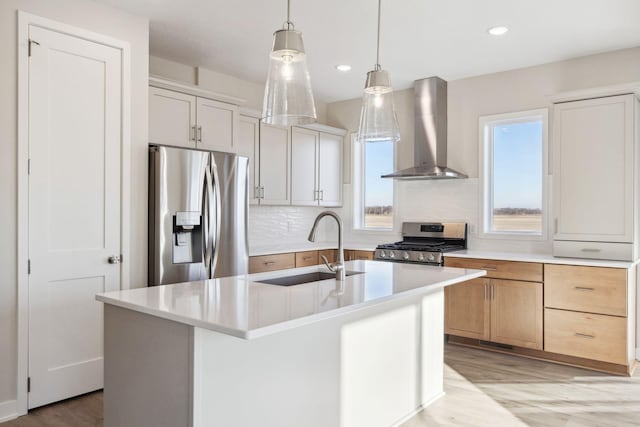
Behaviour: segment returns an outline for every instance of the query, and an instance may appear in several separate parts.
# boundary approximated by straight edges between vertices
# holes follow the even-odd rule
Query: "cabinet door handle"
[[[582,248],[581,250],[582,252],[595,253],[601,252],[601,249],[593,248]]]
[[[578,337],[583,338],[587,338],[592,339],[596,337],[594,335],[578,333],[576,331],[575,336]]]
[[[197,134],[196,138],[197,142],[202,142],[202,126],[198,126],[197,129]]]
[[[319,190],[320,196],[320,200],[323,201],[323,190]]]
[[[487,300],[488,300],[488,292],[487,285],[486,283],[482,286],[484,286],[484,299]]]
[[[314,257],[310,256],[307,256],[303,257],[303,260],[308,261],[306,260],[310,260]]]
[[[266,266],[273,265],[277,263],[274,261],[265,261],[264,264]]]
[[[196,141],[196,126],[194,125],[190,127],[190,138],[188,138],[192,141]]]
[[[594,291],[594,289],[593,287],[589,287],[575,286],[574,288],[575,290],[584,291]]]

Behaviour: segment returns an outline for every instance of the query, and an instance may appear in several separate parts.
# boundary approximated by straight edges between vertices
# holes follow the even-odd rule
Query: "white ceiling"
[[[395,89],[409,88],[413,80],[436,75],[449,80],[551,62],[595,53],[640,45],[640,0],[384,0],[382,6],[381,65],[390,72]],[[237,76],[250,81],[261,82],[265,80],[273,31],[281,27],[286,15],[286,0],[98,0],[150,19],[150,51],[152,55]],[[375,63],[376,0],[292,0],[292,20],[303,33],[314,93],[319,101],[329,102],[360,96],[366,73]],[[511,30],[503,37],[488,36],[485,29],[496,25],[505,25]],[[349,73],[340,73],[333,67],[337,64],[350,64],[353,68]]]

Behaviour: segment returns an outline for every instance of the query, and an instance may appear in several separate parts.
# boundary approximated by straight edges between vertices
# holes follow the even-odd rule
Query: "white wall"
[[[516,70],[452,81],[448,85],[448,163],[451,168],[467,173],[471,178],[467,180],[423,181],[400,181],[396,182],[397,200],[396,213],[399,221],[422,220],[463,220],[471,224],[473,229],[477,228],[479,211],[478,160],[479,147],[478,122],[480,116],[508,112],[551,107],[549,96],[561,92],[629,82],[640,81],[640,48],[632,48]],[[397,148],[398,152],[396,162],[398,168],[410,167],[413,163],[414,105],[413,90],[396,91],[395,100],[402,138]],[[470,237],[471,248],[504,251],[549,252],[551,247],[550,241],[535,242],[480,239],[473,232]],[[357,130],[360,106],[360,98],[329,104],[327,108],[328,124],[353,131]],[[390,241],[398,234],[387,234],[387,240],[377,236],[379,242]],[[350,236],[362,234],[357,232],[349,231]]]
[[[17,174],[16,170],[17,140],[17,9],[125,41],[131,44],[132,111],[131,122],[131,227],[130,283],[133,287],[146,284],[147,202],[147,131],[148,23],[146,19],[138,18],[104,5],[85,0],[2,0],[0,4],[0,52],[4,53],[0,64],[0,189],[0,236],[0,407],[6,407],[1,403],[16,400],[16,306]]]

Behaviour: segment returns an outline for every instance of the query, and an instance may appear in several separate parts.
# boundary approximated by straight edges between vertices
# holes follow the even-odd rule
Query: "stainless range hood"
[[[408,180],[447,179],[468,178],[466,174],[461,173],[447,167],[447,82],[438,77],[431,77],[414,82],[415,102],[415,118],[414,167],[397,171],[387,175],[381,177]]]

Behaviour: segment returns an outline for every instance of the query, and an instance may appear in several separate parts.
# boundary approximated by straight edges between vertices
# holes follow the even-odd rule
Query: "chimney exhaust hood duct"
[[[425,78],[414,82],[415,104],[415,120],[414,167],[397,171],[387,175],[383,175],[382,178],[391,178],[405,180],[445,179],[468,178],[466,174],[461,173],[447,167],[447,82],[438,77]]]

